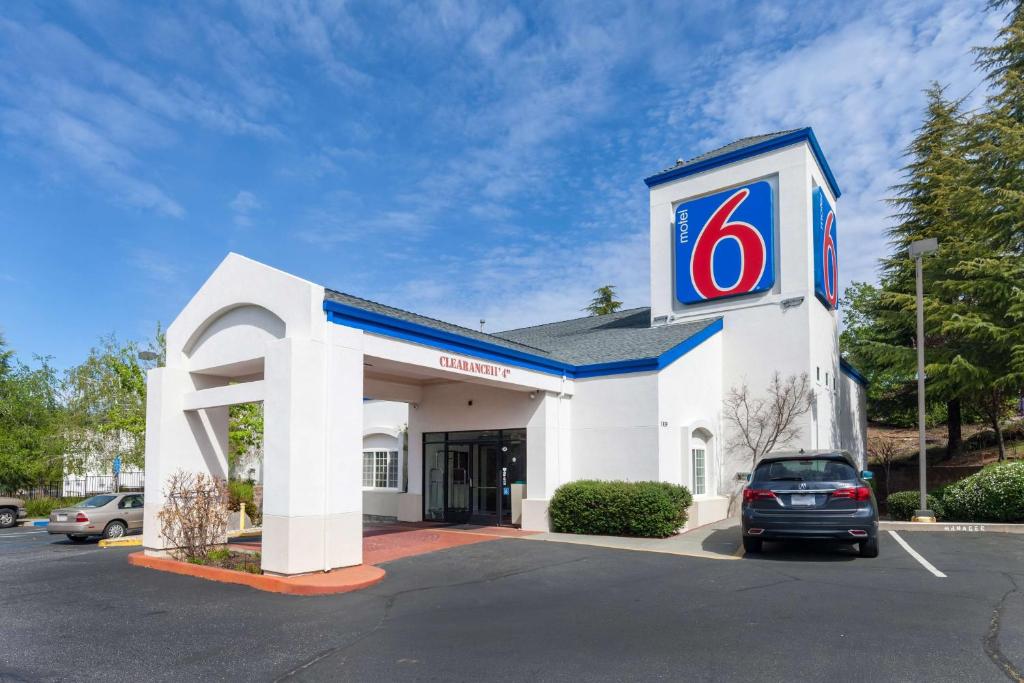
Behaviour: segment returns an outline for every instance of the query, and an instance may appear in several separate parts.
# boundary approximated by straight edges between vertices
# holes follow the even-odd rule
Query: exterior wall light
[[[783,310],[800,306],[804,300],[804,296],[800,296],[796,297],[793,297],[782,300],[780,304]]]

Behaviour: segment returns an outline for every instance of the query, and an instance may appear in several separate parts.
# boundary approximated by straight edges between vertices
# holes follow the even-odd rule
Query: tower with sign
[[[864,395],[847,384],[860,378],[842,367],[838,346],[838,224],[835,208],[841,193],[812,130],[807,128],[741,140],[645,179],[650,191],[651,324],[670,325],[711,317],[723,318],[723,392],[746,385],[754,396],[763,394],[776,371],[784,378],[807,373],[814,391],[812,410],[800,420],[801,435],[792,448],[845,448],[862,457],[864,450],[860,426],[843,422],[864,421],[863,406],[848,405]]]

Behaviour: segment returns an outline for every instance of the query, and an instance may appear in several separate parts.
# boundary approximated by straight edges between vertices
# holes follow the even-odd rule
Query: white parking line
[[[926,569],[935,576],[941,578],[947,578],[946,575],[934,567],[931,563],[918,553],[894,530],[888,530],[889,534],[915,559]]]
[[[21,538],[28,535],[39,534],[43,534],[48,533],[45,531],[29,531],[25,532],[9,533],[4,534],[0,534],[0,539],[10,538],[11,539],[16,539]]]

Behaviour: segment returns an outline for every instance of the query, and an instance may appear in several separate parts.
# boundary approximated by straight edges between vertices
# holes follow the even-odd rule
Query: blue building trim
[[[691,175],[726,165],[805,141],[809,144],[816,159],[835,198],[842,196],[839,187],[812,129],[807,127],[788,134],[680,167],[661,172],[646,178],[644,182],[651,188]]]
[[[484,341],[444,331],[325,299],[323,306],[329,321],[375,333],[440,349],[559,376],[570,373],[574,366],[541,356],[519,351]]]
[[[869,386],[869,381],[858,371],[844,359],[840,359],[840,369],[846,374],[859,384],[865,387]]]
[[[329,321],[369,332],[442,350],[544,373],[574,379],[661,370],[724,328],[721,319],[715,320],[705,328],[657,357],[578,366],[484,341],[433,328],[325,299],[323,306]]]

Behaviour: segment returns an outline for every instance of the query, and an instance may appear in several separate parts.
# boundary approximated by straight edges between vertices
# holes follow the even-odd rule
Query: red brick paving
[[[509,527],[479,526],[468,525],[450,526],[434,523],[368,523],[364,525],[363,538],[363,561],[365,565],[374,565],[398,559],[437,551],[449,548],[507,538],[527,536],[535,533]],[[262,546],[259,540],[232,542],[231,546],[242,549],[259,551]]]
[[[264,591],[302,595],[311,595],[347,592],[368,587],[384,579],[385,571],[376,565],[407,557],[424,554],[454,547],[516,537],[528,536],[536,532],[528,532],[513,528],[466,525],[452,526],[426,522],[422,523],[370,523],[363,526],[363,565],[288,577],[254,574],[208,566],[196,565],[138,552],[129,556],[129,562],[134,565],[211,580],[245,585]],[[259,551],[263,546],[260,538],[233,541],[229,546],[238,550]]]

